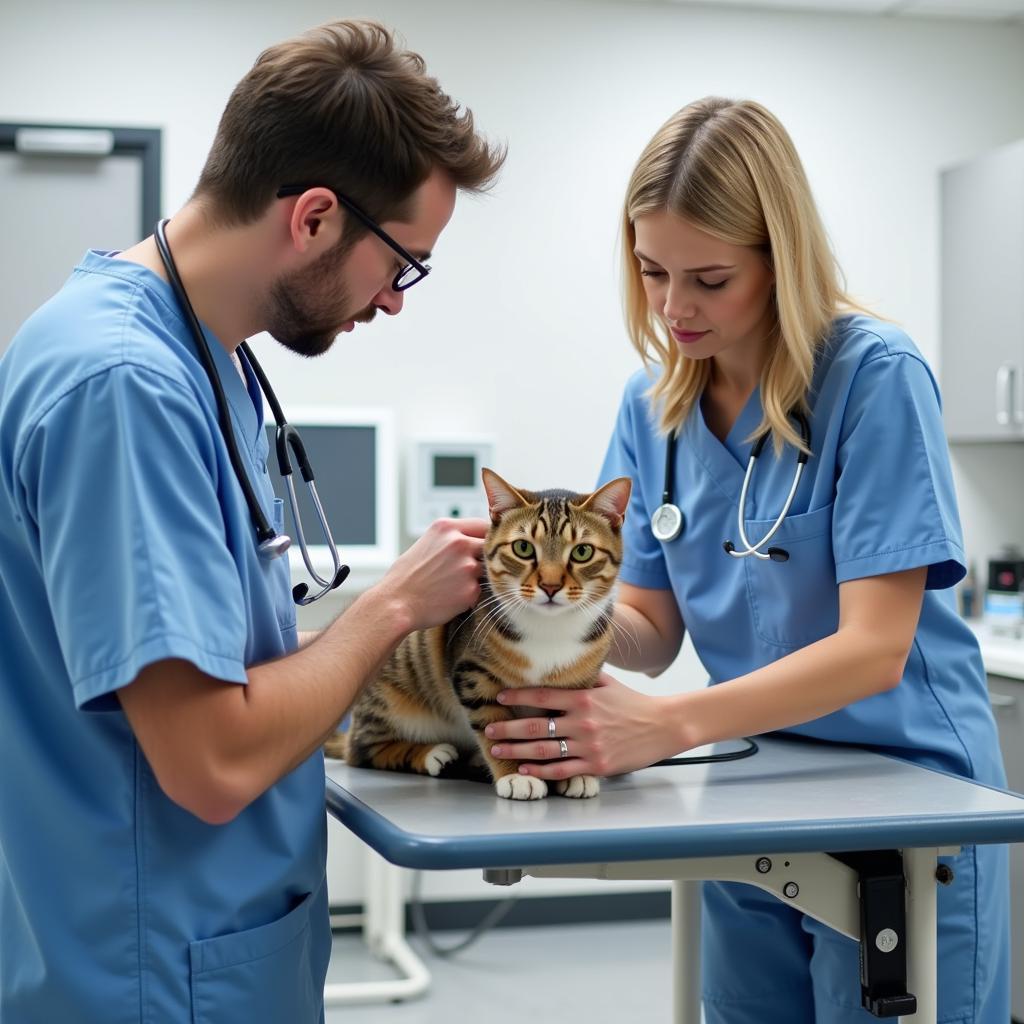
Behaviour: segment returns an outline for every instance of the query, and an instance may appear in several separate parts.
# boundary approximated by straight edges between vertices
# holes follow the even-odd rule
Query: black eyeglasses
[[[417,260],[353,202],[340,192],[330,188],[341,205],[359,220],[405,261],[393,279],[391,286],[392,291],[402,291],[407,290],[427,276],[430,271],[430,266]],[[277,191],[277,199],[300,195],[311,188],[319,186],[307,185],[285,185]]]

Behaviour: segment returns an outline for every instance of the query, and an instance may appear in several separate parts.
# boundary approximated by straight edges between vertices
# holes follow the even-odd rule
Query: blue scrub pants
[[[858,944],[750,884],[707,882],[703,885],[702,978],[705,1024],[867,1024],[878,1020],[860,1006],[859,953]],[[1010,1012],[1008,855],[1006,846],[967,847],[956,857],[941,859],[952,866],[956,877],[950,886],[938,886],[938,1024],[1009,1024]]]

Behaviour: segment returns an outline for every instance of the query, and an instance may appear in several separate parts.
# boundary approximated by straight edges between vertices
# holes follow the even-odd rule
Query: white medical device
[[[413,441],[410,454],[406,497],[407,531],[414,536],[422,534],[432,522],[439,518],[488,518],[488,506],[481,479],[481,469],[485,466],[493,468],[494,443],[490,437],[420,438]]]

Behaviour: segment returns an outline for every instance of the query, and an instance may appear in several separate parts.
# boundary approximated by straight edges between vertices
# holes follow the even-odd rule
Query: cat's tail
[[[347,760],[348,736],[347,732],[335,732],[324,744],[324,757],[342,760]]]

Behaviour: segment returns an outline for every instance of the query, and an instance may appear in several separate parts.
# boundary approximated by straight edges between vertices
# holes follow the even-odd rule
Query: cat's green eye
[[[516,556],[524,559],[528,559],[534,557],[534,547],[531,542],[524,540],[515,540],[512,545],[513,552]]]
[[[593,557],[594,549],[592,545],[586,544],[579,544],[573,548],[570,556],[572,561],[579,563],[587,562]]]

